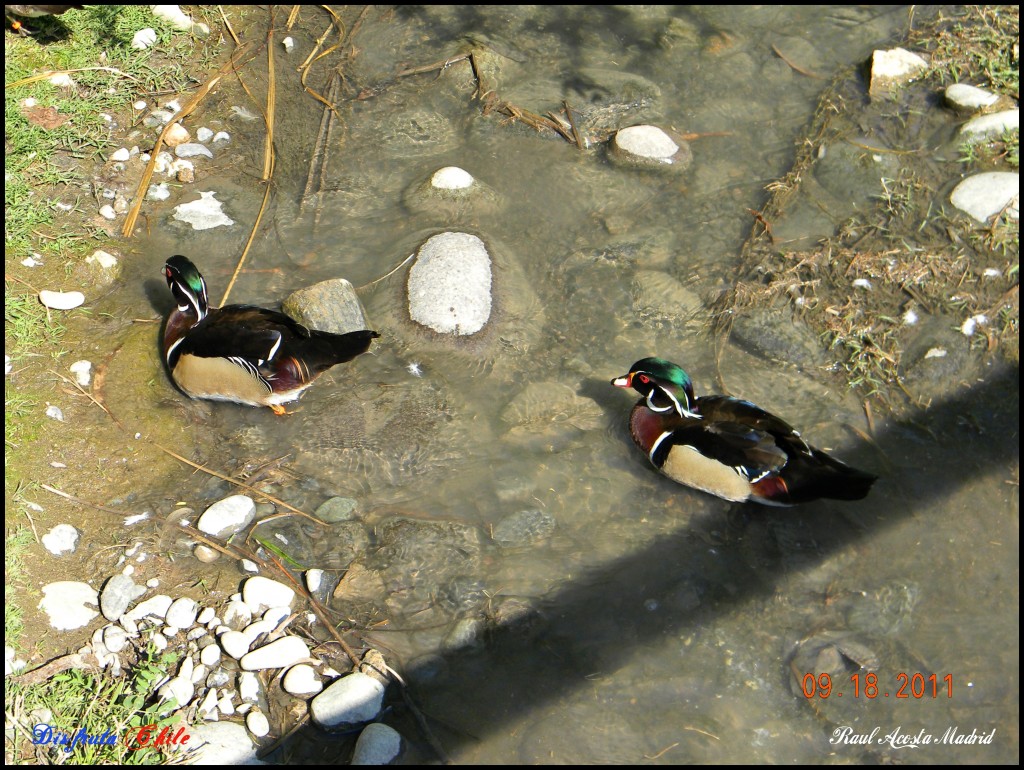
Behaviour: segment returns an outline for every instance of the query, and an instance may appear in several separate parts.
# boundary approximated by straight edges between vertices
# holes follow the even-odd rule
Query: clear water
[[[364,638],[405,674],[435,736],[456,763],[1014,762],[1018,755],[1018,505],[1015,377],[951,399],[915,424],[879,424],[874,449],[845,426],[865,427],[860,402],[819,377],[760,360],[704,334],[705,301],[729,284],[741,244],[766,196],[765,185],[784,174],[827,80],[906,28],[907,7],[584,7],[371,8],[357,34],[320,182],[305,194],[323,109],[302,91],[295,69],[328,20],[304,7],[290,58],[277,48],[276,166],[270,207],[230,300],[275,306],[291,291],[331,277],[352,280],[381,339],[373,352],[322,377],[288,417],[232,405],[187,403],[155,369],[128,376],[118,409],[147,433],[180,425],[179,444],[190,457],[230,471],[287,456],[273,494],[309,511],[334,494],[354,497],[369,540],[356,560],[372,566],[386,523],[397,515],[440,525],[435,538],[420,533],[400,559],[409,583],[364,617]],[[861,503],[820,502],[789,511],[733,506],[658,477],[631,444],[625,422],[633,399],[607,382],[652,353],[683,363],[701,394],[727,388],[784,416],[816,444],[883,476]],[[195,233],[169,220],[170,208],[150,207],[150,229],[138,243],[136,280],[117,303],[135,302],[138,317],[169,309],[159,269],[167,255],[183,252],[197,262],[218,302],[261,203],[262,124],[229,117],[234,103],[258,110],[228,81],[194,122],[231,131],[233,144],[201,169],[194,190],[216,190],[236,227]],[[392,81],[396,70],[444,60],[475,47],[488,51],[500,98],[542,114],[562,105],[603,113],[607,128],[651,122],[693,138],[693,165],[682,175],[637,171],[612,164],[601,144],[587,151],[480,109],[468,63]],[[410,322],[403,297],[408,266],[380,281],[430,236],[448,228],[484,238],[495,259],[495,313],[482,339],[460,342],[432,337]],[[868,647],[889,697],[843,696],[808,700],[795,692],[792,655],[832,633],[850,650]],[[406,206],[408,191],[448,164],[464,168],[495,191],[495,204],[453,212]],[[996,731],[992,745],[932,745],[914,749],[829,743],[841,724],[859,733]],[[146,494],[165,508],[179,498],[200,507],[228,489],[182,471]],[[898,673],[953,675],[953,697],[896,699]],[[554,530],[532,544],[502,548],[494,529],[522,510]],[[656,86],[656,96],[637,108],[608,104],[602,87],[624,72]],[[408,759],[437,760],[398,698],[387,720],[408,737]],[[346,745],[309,732],[292,752],[336,761]],[[452,652],[442,645],[464,619],[479,619],[475,646]],[[329,537],[308,546],[331,569],[349,566]],[[652,287],[660,312],[643,312],[642,286]],[[258,94],[266,81],[253,66],[243,76]],[[309,86],[325,90],[326,63],[314,69]]]

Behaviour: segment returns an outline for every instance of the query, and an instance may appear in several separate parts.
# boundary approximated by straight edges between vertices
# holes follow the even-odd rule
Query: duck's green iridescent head
[[[646,398],[648,407],[657,412],[676,411],[680,416],[700,418],[695,408],[695,400],[692,383],[685,371],[678,365],[658,357],[648,357],[633,363],[628,374],[611,380],[611,384],[623,388],[633,388]]]
[[[181,255],[174,255],[166,261],[164,269],[165,278],[181,312],[187,312],[191,310],[197,317],[197,321],[205,317],[208,310],[208,299],[205,281],[194,264],[187,258]]]

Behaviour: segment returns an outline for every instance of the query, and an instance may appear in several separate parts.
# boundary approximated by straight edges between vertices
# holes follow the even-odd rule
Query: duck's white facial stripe
[[[682,416],[693,419],[702,419],[701,415],[688,409],[689,404],[687,399],[687,406],[683,406],[671,391],[665,388],[657,387],[657,390],[666,395],[672,403],[672,406],[657,407],[653,401],[654,389],[649,392],[647,398],[647,406],[653,411],[661,413],[672,411],[673,409]]]
[[[194,293],[186,284],[178,283],[188,303],[178,305],[178,310],[184,314],[191,309],[195,314],[197,318],[197,322],[202,320],[206,315],[206,304],[203,300],[206,295],[206,291],[205,282],[200,278],[201,289],[199,294]]]

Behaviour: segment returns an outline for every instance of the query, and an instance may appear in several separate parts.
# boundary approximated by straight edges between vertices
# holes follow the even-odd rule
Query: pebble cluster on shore
[[[261,576],[246,578],[240,590],[220,606],[204,606],[193,599],[158,593],[141,602],[134,602],[149,589],[135,584],[129,575],[120,573],[110,578],[99,592],[83,581],[62,581],[44,586],[41,607],[49,616],[55,629],[68,630],[85,626],[101,613],[108,622],[95,630],[90,643],[78,651],[79,655],[116,676],[149,645],[158,652],[172,648],[183,654],[173,670],[155,686],[160,702],[186,715],[188,721],[213,722],[242,715],[247,730],[258,742],[270,734],[268,695],[257,673],[266,671],[280,677],[282,691],[305,703],[313,723],[325,730],[351,729],[369,725],[379,716],[390,677],[382,656],[370,650],[358,670],[342,675],[288,628],[305,614],[295,608],[296,592],[288,586]],[[378,723],[357,741],[357,755],[384,763],[396,757],[401,747],[401,738],[392,728]],[[21,669],[8,648],[8,675]]]

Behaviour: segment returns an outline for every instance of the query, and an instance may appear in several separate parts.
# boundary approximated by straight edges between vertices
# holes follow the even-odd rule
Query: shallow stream
[[[707,334],[707,302],[727,286],[768,184],[786,173],[825,84],[906,30],[907,7],[529,7],[373,8],[361,22],[340,90],[338,120],[322,143],[324,164],[309,181],[324,109],[301,87],[295,70],[328,20],[303,7],[290,57],[277,46],[276,160],[270,206],[230,300],[276,307],[289,292],[333,277],[352,281],[380,338],[371,352],[328,373],[282,418],[265,409],[187,401],[160,371],[139,371],[111,405],[130,424],[180,423],[185,455],[220,469],[252,468],[284,456],[274,494],[309,512],[334,495],[356,500],[357,530],[331,536],[291,521],[279,531],[297,561],[338,571],[357,564],[378,582],[339,607],[407,678],[433,733],[457,763],[817,763],[874,761],[1014,763],[1018,754],[1018,512],[1015,378],[1001,379],[951,396],[913,424],[878,421],[871,446],[861,402],[824,373],[766,362]],[[789,510],[732,505],[660,478],[631,443],[625,421],[634,398],[607,384],[648,354],[680,362],[703,394],[727,389],[784,417],[816,445],[881,476],[867,500],[855,503],[824,501]],[[262,200],[263,121],[245,121],[231,106],[259,110],[227,80],[193,122],[232,133],[232,144],[198,168],[196,184],[162,206],[147,205],[148,233],[134,242],[126,289],[107,301],[144,318],[170,309],[160,269],[169,254],[184,253],[201,267],[215,303],[226,287]],[[405,304],[406,265],[381,281],[427,238],[445,229],[478,234],[495,258],[494,311],[487,330],[466,341],[432,335],[411,322]],[[596,139],[621,126],[650,122],[692,140],[693,164],[682,173],[642,171],[612,163],[602,143],[585,150],[495,113],[483,116],[469,62],[395,79],[396,71],[445,61],[472,50],[483,51],[500,99],[542,115],[571,104]],[[463,167],[495,194],[481,205],[447,209],[416,204],[413,190],[445,165]],[[879,693],[854,695],[849,675],[827,698],[800,695],[801,674],[823,657],[855,673],[860,662],[876,661]],[[181,499],[200,509],[232,490],[184,471],[138,494],[164,515]],[[214,190],[236,225],[197,233],[170,218],[170,209],[200,190]],[[831,742],[844,724],[858,734],[929,733],[936,741],[917,749]],[[294,740],[289,756],[336,762],[343,744],[310,731]],[[399,701],[388,720],[408,738],[410,759],[437,759]],[[897,698],[900,673],[940,683],[924,697]],[[991,745],[941,745],[946,729],[995,734]],[[256,94],[266,90],[253,67],[243,75]],[[326,93],[326,66],[308,80]]]

